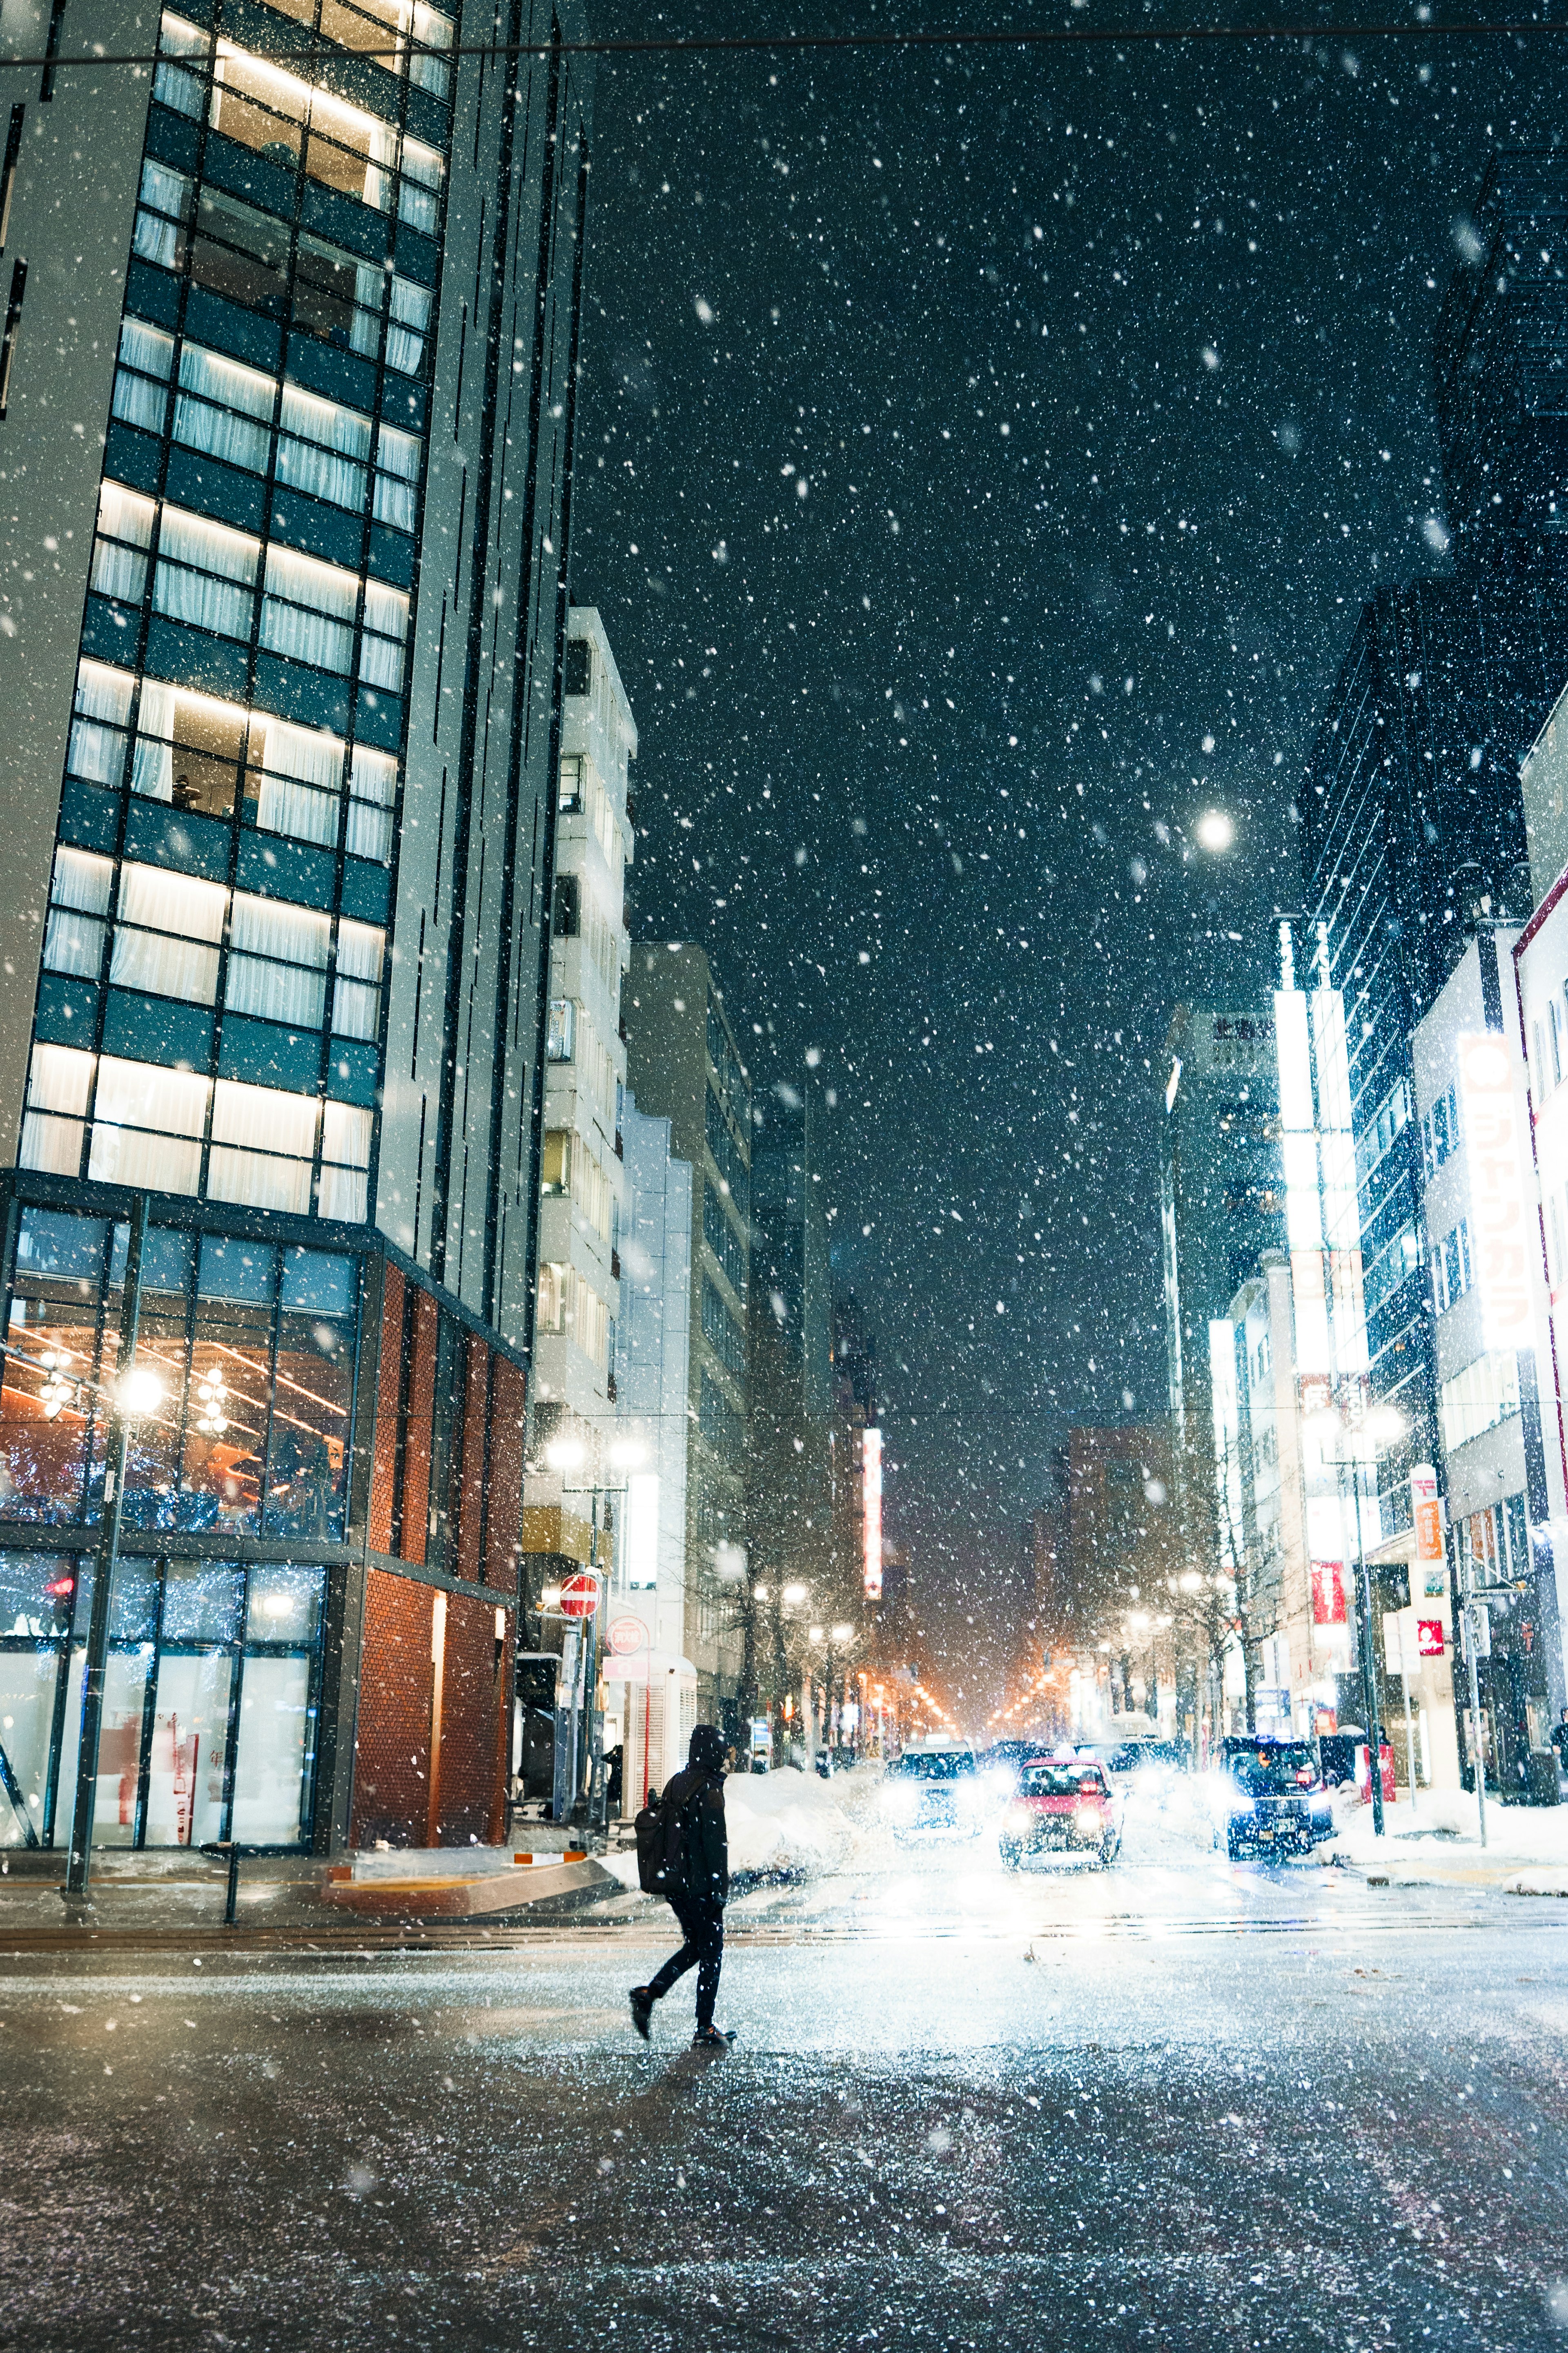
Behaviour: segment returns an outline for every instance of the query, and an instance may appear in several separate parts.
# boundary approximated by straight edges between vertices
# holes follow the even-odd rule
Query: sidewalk
[[[480,1923],[496,1927],[555,1915],[616,1889],[616,1882],[598,1860],[559,1847],[553,1852],[489,1848],[367,1851],[331,1861],[293,1854],[258,1857],[241,1863],[235,1929],[224,1925],[226,1864],[195,1852],[95,1852],[89,1907],[80,1915],[63,1900],[64,1855],[12,1850],[0,1856],[0,1952],[59,1948],[104,1941],[223,1940],[258,1931],[326,1943],[363,1940],[366,1932]]]
[[[1401,1789],[1395,1803],[1385,1807],[1385,1835],[1375,1836],[1371,1806],[1335,1792],[1336,1840],[1321,1852],[1330,1860],[1391,1886],[1434,1884],[1494,1888],[1521,1895],[1568,1898],[1568,1808],[1505,1807],[1489,1793],[1486,1809],[1487,1846],[1480,1845],[1476,1799],[1467,1792],[1419,1792],[1413,1807],[1406,1789]]]

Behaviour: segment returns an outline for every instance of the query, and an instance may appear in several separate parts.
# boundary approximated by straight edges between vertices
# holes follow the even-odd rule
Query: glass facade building
[[[405,0],[191,0],[161,15],[150,75],[89,62],[124,47],[122,11],[77,0],[6,46],[58,52],[58,65],[13,92],[0,262],[13,287],[0,403],[0,475],[18,546],[41,551],[0,602],[0,670],[16,719],[0,780],[14,821],[0,852],[0,1143],[5,1149],[5,1354],[0,1404],[0,1630],[7,1690],[0,1840],[58,1841],[69,1817],[86,1618],[132,1198],[149,1198],[137,1361],[157,1372],[163,1401],[136,1430],[124,1491],[97,1818],[110,1843],[427,1841],[500,1834],[518,1577],[524,1389],[531,1342],[554,803],[590,95],[560,12],[503,5],[491,54],[458,54],[455,16]],[[94,185],[68,217],[64,203],[90,149]]]

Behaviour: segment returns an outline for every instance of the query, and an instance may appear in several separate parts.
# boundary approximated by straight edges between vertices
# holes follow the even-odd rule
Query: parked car
[[[885,1776],[885,1804],[895,1835],[901,1838],[945,1831],[973,1838],[981,1830],[989,1795],[981,1782],[973,1749],[956,1745],[907,1749],[888,1765]]]
[[[1233,1861],[1247,1852],[1309,1852],[1313,1845],[1335,1836],[1331,1802],[1310,1743],[1249,1736],[1224,1738],[1214,1754],[1209,1789],[1215,1848],[1223,1843]]]
[[[1065,1852],[1094,1857],[1104,1869],[1114,1863],[1121,1848],[1121,1803],[1103,1767],[1097,1759],[1081,1757],[1039,1758],[1023,1767],[1016,1793],[1005,1816],[999,1841],[1002,1861],[1011,1871],[1020,1868],[1026,1857],[1046,1852]]]

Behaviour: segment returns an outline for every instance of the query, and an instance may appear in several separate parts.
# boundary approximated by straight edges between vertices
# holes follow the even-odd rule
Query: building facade
[[[447,14],[200,0],[160,19],[157,71],[140,79],[83,62],[123,44],[123,12],[89,1],[63,13],[5,0],[4,46],[58,61],[14,98],[2,258],[11,289],[0,406],[0,462],[22,564],[5,585],[0,943],[6,1348],[0,1449],[7,1672],[28,1691],[10,1760],[32,1835],[58,1843],[68,1814],[109,1386],[134,1303],[138,1364],[160,1392],[134,1430],[97,1805],[103,1836],[131,1844],[270,1837],[327,1851],[356,1840],[422,1844],[500,1834],[517,1594],[525,1376],[531,1336],[548,939],[591,83],[576,58],[458,58]],[[141,1203],[150,1221],[137,1303],[124,1299],[127,1233]],[[539,38],[555,19],[512,5],[505,36]]]
[[[1209,1561],[1219,1538],[1214,1457],[1209,1330],[1263,1250],[1284,1242],[1283,1185],[1279,1139],[1273,1019],[1267,1008],[1235,1013],[1182,1007],[1176,1012],[1166,1041],[1160,1114],[1163,1255],[1169,1392],[1176,1495],[1185,1542],[1195,1566]]]
[[[625,875],[634,847],[627,810],[629,762],[636,756],[637,731],[597,612],[574,607],[569,616],[556,809],[544,1079],[534,1387],[523,1527],[531,1609],[541,1592],[579,1566],[614,1566],[616,1496],[625,1465],[611,1459],[616,1427],[616,1353],[625,1187],[621,1113],[626,1071],[619,999],[628,954]],[[535,1628],[541,1650],[561,1624]]]
[[[629,1082],[644,1114],[669,1121],[672,1151],[692,1170],[686,1561],[686,1656],[696,1664],[699,1715],[737,1736],[751,1606],[744,1553],[747,1393],[747,1319],[750,1297],[752,1089],[728,1010],[703,951],[692,944],[634,944],[626,990],[627,1058]]]
[[[1363,608],[1325,714],[1300,803],[1308,926],[1325,942],[1331,979],[1345,1001],[1372,1389],[1400,1411],[1409,1436],[1379,1466],[1378,1515],[1384,1539],[1410,1528],[1410,1466],[1435,1460],[1438,1439],[1436,1375],[1420,1228],[1421,1172],[1413,1119],[1412,1034],[1463,953],[1470,924],[1528,913],[1532,893],[1519,769],[1558,696],[1568,664],[1563,543],[1554,501],[1566,448],[1551,355],[1568,322],[1568,290],[1552,258],[1568,192],[1568,165],[1557,155],[1495,157],[1476,211],[1482,252],[1455,273],[1436,332],[1435,373],[1445,491],[1454,531],[1452,575],[1382,593]]]

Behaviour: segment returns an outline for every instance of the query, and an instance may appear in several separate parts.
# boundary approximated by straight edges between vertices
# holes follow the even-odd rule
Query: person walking
[[[654,2005],[689,1968],[697,1968],[695,2048],[728,2049],[731,2038],[714,2028],[713,2018],[722,1958],[724,1906],[729,1892],[728,1855],[723,1799],[724,1744],[717,1726],[699,1724],[691,1734],[688,1767],[668,1783],[658,1812],[667,1862],[660,1884],[680,1926],[684,1942],[647,1985],[632,1988],[629,1997],[634,2027],[647,2041]]]

